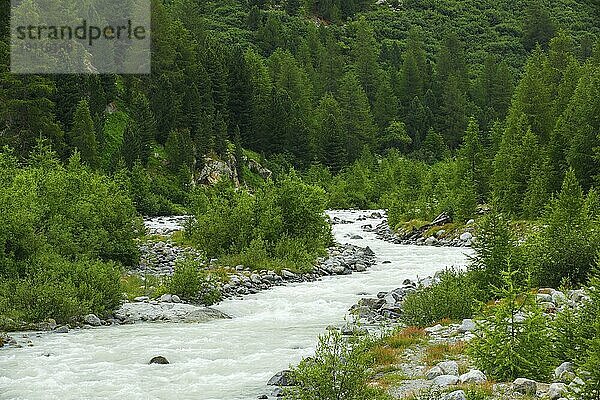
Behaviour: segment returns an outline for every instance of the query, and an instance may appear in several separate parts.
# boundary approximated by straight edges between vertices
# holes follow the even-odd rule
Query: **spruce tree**
[[[531,51],[538,45],[543,46],[541,47],[546,49],[555,32],[554,22],[551,17],[549,12],[544,6],[540,0],[531,0],[528,5],[525,16],[523,43],[527,51]]]
[[[91,117],[88,101],[84,99],[79,102],[73,116],[72,127],[68,137],[70,146],[74,149],[78,150],[81,156],[81,161],[93,168],[98,167],[99,159],[98,157],[96,136],[94,124]]]
[[[355,72],[349,71],[343,78],[340,84],[339,97],[339,104],[341,109],[342,123],[342,127],[348,136],[349,142],[348,154],[350,160],[355,160],[359,155],[364,145],[373,146],[375,139],[375,132],[376,130],[371,113],[367,97],[363,89]]]
[[[378,62],[379,53],[372,28],[367,20],[361,17],[354,25],[356,36],[352,48],[352,56],[356,71],[366,93],[371,105],[375,104],[377,88],[377,78],[380,76]]]

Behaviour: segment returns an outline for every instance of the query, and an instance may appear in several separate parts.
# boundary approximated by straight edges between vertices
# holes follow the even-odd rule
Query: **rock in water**
[[[61,326],[61,327],[56,328],[54,332],[63,334],[64,333],[68,333],[69,331],[69,330],[68,326]]]
[[[290,370],[283,370],[274,375],[267,383],[267,385],[272,386],[293,386],[296,384],[295,383],[292,378]]]
[[[161,356],[155,356],[157,357],[153,357],[150,361],[149,364],[161,364],[163,365],[170,364],[168,360],[165,357]]]

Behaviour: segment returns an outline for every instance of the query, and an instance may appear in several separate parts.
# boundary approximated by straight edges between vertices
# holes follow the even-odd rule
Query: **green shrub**
[[[292,172],[275,183],[269,182],[252,194],[244,190],[235,190],[231,187],[221,186],[202,192],[196,191],[190,196],[196,218],[186,228],[186,238],[210,257],[220,257],[221,263],[242,264],[253,269],[279,269],[286,268],[298,271],[309,270],[317,256],[324,255],[326,246],[331,243],[331,230],[324,213],[326,201],[324,191],[319,188],[304,183]]]
[[[124,183],[119,177],[111,178],[98,174],[81,164],[79,157],[76,153],[65,166],[49,148],[40,142],[32,155],[28,166],[20,167],[9,152],[0,152],[0,198],[0,282],[0,301],[8,305],[1,309],[2,318],[31,322],[49,318],[64,322],[83,314],[92,312],[102,316],[118,306],[121,295],[119,280],[120,268],[117,263],[130,266],[138,262],[138,249],[133,239],[141,232],[141,225]]]
[[[438,281],[427,287],[420,286],[417,291],[408,295],[404,300],[402,307],[403,312],[401,318],[405,324],[423,327],[428,326],[443,319],[459,320],[472,317],[477,308],[478,294],[469,273],[449,269],[439,274]]]
[[[76,262],[72,262],[55,255],[47,255],[34,266],[35,273],[30,274],[29,278],[20,280],[10,279],[0,285],[0,298],[6,299],[6,315],[18,321],[34,322],[50,318],[62,323],[69,322],[73,319],[84,314],[91,313],[103,316],[117,307],[121,298],[121,288],[119,280],[120,271],[114,264],[84,259]]]
[[[476,336],[470,343],[468,351],[478,367],[485,371],[489,377],[502,381],[511,381],[520,377],[543,381],[549,377],[556,361],[552,354],[552,341],[548,317],[544,315],[536,303],[535,297],[530,291],[522,290],[516,283],[517,272],[512,272],[509,267],[508,271],[503,272],[503,288],[498,290],[497,296],[503,299],[489,308],[487,313],[482,317],[486,320],[480,325],[480,330],[476,331]]]
[[[297,385],[290,389],[286,397],[295,400],[359,400],[370,399],[375,400],[388,398],[382,391],[369,387],[368,382],[370,376],[369,369],[370,363],[368,350],[371,345],[370,339],[356,337],[344,338],[338,330],[331,330],[321,337],[314,356],[303,360],[292,372],[292,376]]]
[[[186,300],[197,301],[202,304],[209,306],[214,304],[221,300],[222,296],[219,287],[219,277],[212,274],[208,271],[203,270],[202,266],[199,262],[191,260],[179,261],[169,284],[169,289],[171,293],[179,296]]]

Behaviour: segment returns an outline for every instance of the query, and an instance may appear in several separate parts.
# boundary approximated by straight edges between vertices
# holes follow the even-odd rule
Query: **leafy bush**
[[[471,317],[477,308],[477,301],[478,295],[470,274],[452,269],[449,269],[439,274],[437,281],[428,287],[420,286],[417,291],[406,296],[403,303],[401,318],[404,324],[425,327],[447,318],[454,320],[458,320]]]
[[[197,301],[205,305],[212,305],[221,300],[222,296],[219,288],[220,282],[219,277],[203,269],[199,262],[192,260],[185,260],[179,262],[176,266],[174,273],[169,284],[169,288],[170,292],[188,300]]]
[[[276,269],[287,268],[298,271],[309,269],[317,256],[325,254],[325,247],[331,242],[331,231],[324,214],[326,199],[322,189],[304,183],[293,173],[284,177],[275,183],[269,182],[252,194],[246,191],[222,186],[200,193],[194,193],[192,203],[196,218],[186,228],[186,237],[211,257],[221,257],[222,262],[243,264],[254,269]]]
[[[346,400],[383,399],[387,398],[383,392],[368,386],[369,372],[369,361],[367,356],[370,345],[370,339],[357,337],[344,338],[338,330],[330,330],[327,334],[321,336],[314,356],[303,360],[293,371],[292,375],[296,385],[289,390],[288,397],[294,400],[333,400],[342,399]]]
[[[0,284],[0,299],[4,298],[7,306],[2,313],[16,321],[23,321],[32,322],[52,318],[61,323],[69,322],[74,318],[87,313],[93,313],[103,316],[118,306],[121,299],[121,287],[119,282],[120,270],[112,263],[107,263],[85,259],[74,262],[69,261],[57,255],[46,255],[31,268],[35,271],[25,280],[9,279]]]
[[[83,166],[76,153],[64,167],[52,151],[40,142],[26,167],[20,167],[9,151],[0,152],[0,215],[0,279],[4,280],[0,288],[0,296],[7,305],[1,313],[14,320],[34,321],[50,318],[65,322],[84,313],[104,314],[118,305],[121,295],[118,263],[130,266],[138,262],[138,249],[133,239],[139,234],[141,225],[123,182],[100,175]]]
[[[521,290],[516,283],[517,272],[509,270],[502,272],[503,280],[503,288],[498,290],[497,294],[501,299],[498,304],[491,306],[488,313],[484,315],[485,321],[480,326],[480,330],[476,332],[476,337],[471,342],[468,351],[473,358],[477,366],[486,372],[490,377],[502,381],[511,381],[519,377],[523,377],[542,381],[548,378],[553,368],[555,360],[552,354],[552,343],[548,317],[544,315],[536,303],[535,296],[528,291]]]

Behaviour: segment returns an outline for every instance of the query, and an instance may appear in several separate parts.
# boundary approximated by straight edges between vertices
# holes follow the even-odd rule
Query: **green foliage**
[[[382,400],[387,398],[383,392],[368,385],[369,374],[368,349],[371,345],[369,338],[352,337],[344,338],[338,330],[331,330],[321,337],[314,356],[303,360],[293,371],[292,376],[297,385],[289,389],[285,396],[296,400],[333,400],[337,399],[358,400],[367,399]]]
[[[519,377],[542,381],[548,378],[554,366],[555,360],[552,353],[552,344],[548,318],[542,312],[535,302],[535,296],[530,292],[521,288],[517,282],[518,271],[511,270],[510,265],[507,270],[502,272],[502,288],[498,288],[496,294],[501,300],[489,308],[484,316],[486,321],[480,324],[480,329],[476,332],[476,336],[471,342],[468,351],[475,361],[476,365],[492,378],[502,381],[511,381]]]
[[[29,321],[52,317],[63,322],[84,312],[104,313],[116,306],[120,298],[119,269],[113,262],[131,266],[137,263],[138,251],[133,239],[137,236],[140,227],[135,211],[122,182],[99,175],[82,165],[76,154],[65,167],[57,160],[56,155],[40,142],[32,156],[29,166],[19,167],[10,152],[0,152],[0,175],[4,178],[0,184],[0,222],[4,228],[0,231],[0,278],[2,282],[2,297],[7,298],[15,318]]]
[[[578,183],[573,170],[569,170],[566,175],[561,192],[550,204],[546,216],[547,223],[540,233],[530,238],[528,245],[528,251],[535,281],[540,286],[552,286],[557,287],[564,278],[573,284],[580,284],[585,282],[595,263],[598,250],[598,234],[593,222],[596,217],[595,210],[589,209],[581,188]]]
[[[195,220],[186,230],[186,236],[210,257],[230,255],[223,260],[240,263],[257,269],[262,269],[279,261],[297,271],[310,269],[315,258],[323,253],[331,238],[330,229],[324,215],[325,205],[325,195],[322,189],[303,183],[293,172],[274,183],[267,183],[253,194],[243,190],[236,191],[228,187],[222,187],[215,190],[195,194]]]
[[[26,279],[10,278],[0,281],[0,303],[5,302],[7,306],[2,310],[2,315],[16,321],[33,322],[51,318],[62,324],[88,313],[94,313],[98,315],[105,315],[118,306],[121,299],[121,288],[119,282],[120,270],[115,264],[91,260],[84,258],[77,261],[70,261],[61,256],[52,253],[48,250],[45,254],[32,261]],[[12,327],[0,325],[0,328],[16,329],[18,325]]]
[[[434,283],[427,287],[420,286],[417,291],[406,296],[403,302],[401,319],[406,325],[424,327],[429,326],[444,319],[459,320],[472,317],[478,306],[477,302],[478,294],[469,274],[451,269],[438,274]]]
[[[73,117],[73,122],[71,131],[68,136],[71,146],[79,151],[81,155],[81,160],[91,167],[94,168],[98,166],[97,142],[96,139],[95,128],[90,114],[89,105],[86,100],[79,101],[79,103]]]
[[[504,283],[503,273],[508,270],[510,264],[514,268],[521,265],[521,251],[517,244],[514,234],[507,220],[504,215],[496,213],[492,213],[481,219],[477,235],[477,239],[474,244],[475,255],[471,258],[470,271],[473,278],[481,293],[487,293],[488,297],[481,300],[486,300],[493,297],[493,288],[500,288]],[[523,276],[517,277],[523,281]]]
[[[220,283],[220,278],[209,271],[204,269],[200,262],[192,260],[179,261],[176,267],[174,273],[168,285],[169,292],[177,295],[184,299],[196,301],[208,306],[215,304],[221,300]]]

